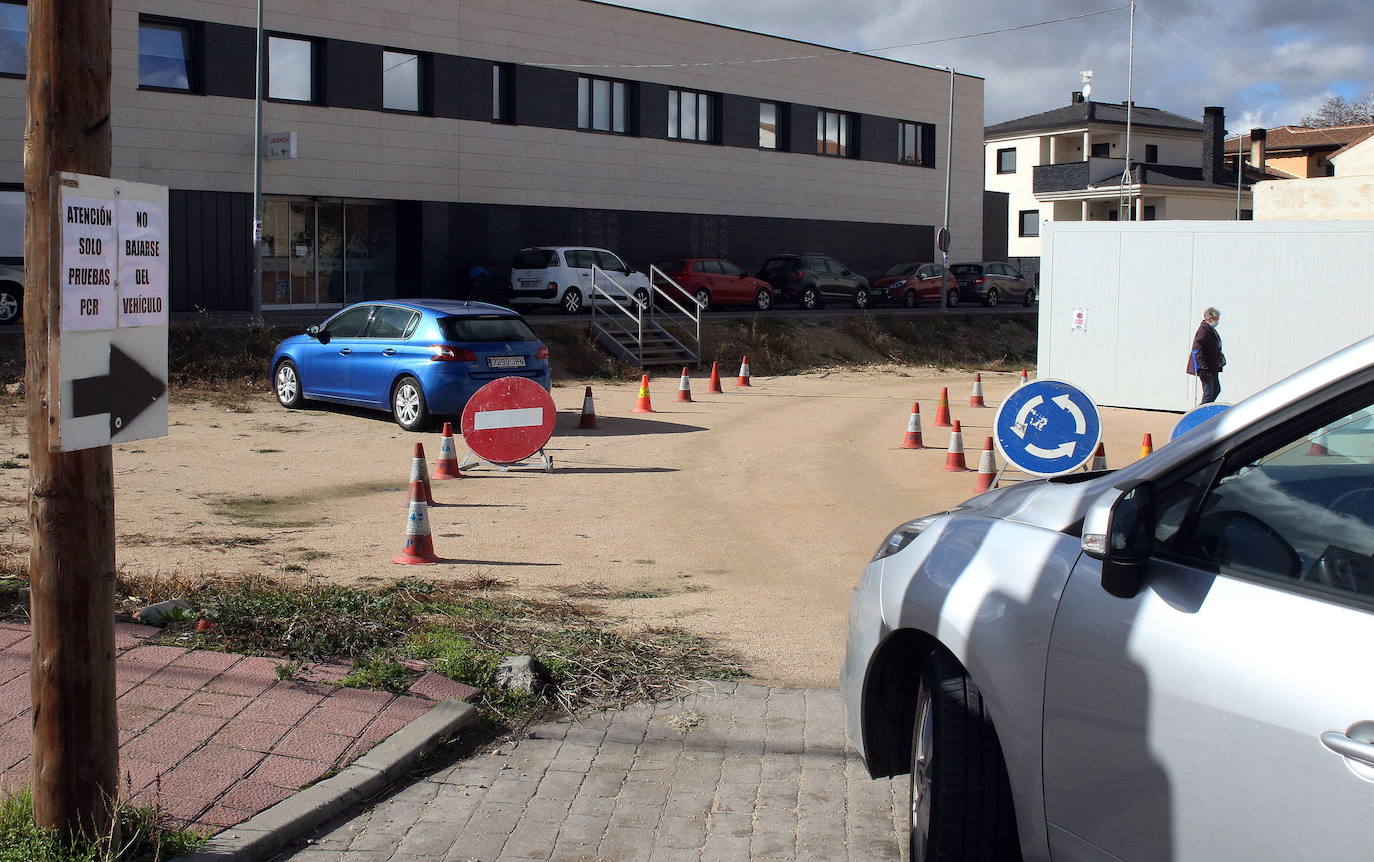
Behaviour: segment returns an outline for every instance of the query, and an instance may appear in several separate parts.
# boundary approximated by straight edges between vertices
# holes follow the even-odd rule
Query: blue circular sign
[[[1013,391],[1001,404],[994,420],[994,438],[999,451],[1007,462],[1024,472],[1038,476],[1055,476],[1070,472],[1082,466],[1092,457],[1101,437],[1101,419],[1096,406],[1083,391],[1064,381],[1048,379],[1031,382]]]
[[[1170,441],[1174,440],[1227,410],[1232,405],[1219,403],[1208,403],[1195,408],[1182,416],[1171,433]]]

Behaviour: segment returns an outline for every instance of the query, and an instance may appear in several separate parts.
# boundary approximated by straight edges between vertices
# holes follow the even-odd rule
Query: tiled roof
[[[1126,107],[1121,104],[1085,101],[986,127],[984,137],[997,137],[1015,133],[1049,129],[1074,128],[1090,123],[1110,123],[1126,125]],[[1203,128],[1201,122],[1155,108],[1137,106],[1132,109],[1132,124],[1143,127],[1166,128],[1200,132]]]
[[[1374,134],[1374,123],[1342,126],[1315,128],[1288,125],[1267,129],[1266,153],[1296,150],[1312,150],[1333,151],[1356,143]],[[1235,153],[1239,147],[1248,151],[1251,145],[1249,133],[1230,138],[1225,141],[1225,153]]]

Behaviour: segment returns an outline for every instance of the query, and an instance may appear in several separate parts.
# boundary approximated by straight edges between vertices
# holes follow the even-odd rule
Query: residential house
[[[1260,182],[1254,186],[1255,220],[1374,221],[1374,125],[1368,133],[1325,156],[1330,171],[1330,175],[1299,179],[1289,179]]]
[[[1225,145],[1226,159],[1229,168],[1234,169],[1237,153],[1249,153],[1251,165],[1264,165],[1270,173],[1280,177],[1305,179],[1338,175],[1333,158],[1336,153],[1349,146],[1374,135],[1374,124],[1314,128],[1288,125],[1266,129],[1252,129],[1249,134],[1228,138]]]
[[[1189,219],[1224,219],[1250,216],[1250,176],[1243,177],[1238,190],[1236,175],[1223,167],[1224,111],[1219,107],[1205,107],[1202,123],[1155,107],[1131,106],[1130,173],[1126,172],[1127,105],[1090,101],[1076,91],[1067,106],[989,126],[984,129],[986,190],[1008,194],[1007,255],[1025,271],[1038,272],[1040,225],[1050,221]],[[985,231],[1003,230],[1001,226],[986,225]]]

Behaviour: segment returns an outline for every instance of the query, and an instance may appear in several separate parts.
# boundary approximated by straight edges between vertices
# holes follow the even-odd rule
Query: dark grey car
[[[842,301],[862,309],[869,305],[869,281],[830,256],[818,254],[785,254],[770,257],[757,273],[757,278],[772,284],[780,301],[793,302],[806,309],[818,308],[829,301]]]
[[[976,302],[992,308],[1004,301],[1018,301],[1028,308],[1035,300],[1036,291],[1033,283],[1009,263],[1001,262],[956,263],[949,268],[958,281],[961,301]]]

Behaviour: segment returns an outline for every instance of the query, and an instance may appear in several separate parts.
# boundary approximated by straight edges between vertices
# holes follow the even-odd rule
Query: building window
[[[424,103],[422,86],[424,57],[418,53],[384,50],[382,56],[383,107],[388,110],[411,112],[420,112]]]
[[[305,102],[316,102],[316,46],[312,40],[278,36],[270,36],[268,40],[268,98]]]
[[[1159,159],[1158,149],[1158,145],[1148,144],[1145,147],[1145,159],[1147,163],[1158,163]]]
[[[787,117],[785,105],[773,102],[760,102],[759,115],[759,147],[763,149],[778,150],[787,150]]]
[[[629,114],[629,91],[626,83],[599,78],[578,77],[578,128],[623,134],[627,133],[627,118]]]
[[[1038,210],[1019,211],[1019,236],[1024,237],[1039,237],[1039,219]]]
[[[934,134],[935,128],[932,124],[909,122],[898,122],[899,149],[898,154],[898,161],[905,164],[928,167],[934,165]]]
[[[167,22],[142,20],[139,27],[139,86],[145,88],[191,91],[198,89],[194,73],[195,68],[192,30],[189,25]]]
[[[513,69],[509,64],[492,64],[492,121],[509,123],[514,122]]]
[[[1016,148],[1006,148],[996,150],[997,174],[1010,174],[1016,172]]]
[[[852,117],[848,114],[834,111],[820,110],[817,115],[817,153],[823,155],[846,157],[852,157],[856,154],[851,144]]]
[[[709,142],[715,141],[715,123],[714,118],[715,96],[705,93],[683,90],[670,89],[668,95],[668,138]]]
[[[1110,152],[1111,144],[1107,142],[1091,144],[1091,157],[1110,157]]]
[[[24,77],[26,71],[27,17],[27,7],[24,3],[0,2],[0,76]]]
[[[1143,220],[1149,221],[1152,220],[1156,220],[1157,216],[1157,210],[1155,205],[1145,205],[1143,208]]]

